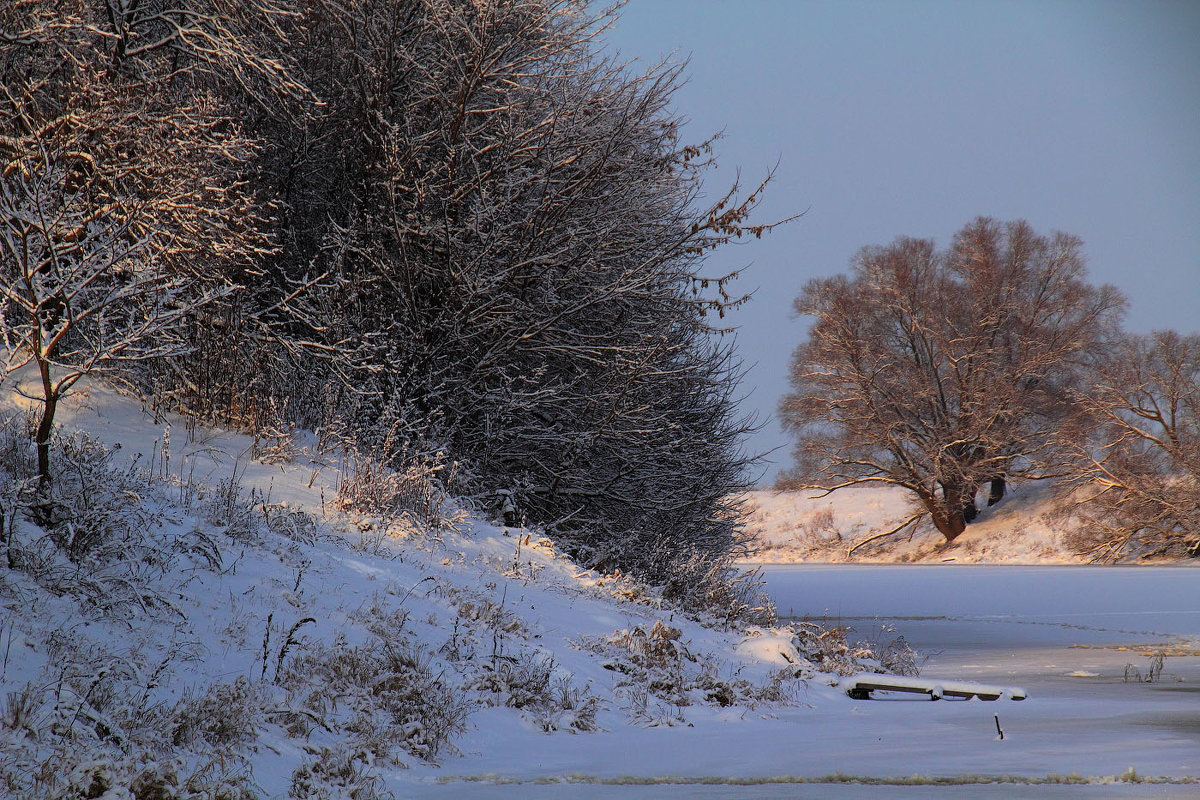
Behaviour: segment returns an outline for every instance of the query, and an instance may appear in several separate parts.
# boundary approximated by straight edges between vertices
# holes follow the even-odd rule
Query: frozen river
[[[1126,764],[1164,774],[1195,775],[1200,769],[1200,568],[780,565],[765,568],[767,586],[783,615],[851,626],[854,638],[884,643],[901,634],[923,657],[922,676],[1025,687],[1030,693],[1026,703],[983,703],[979,712],[998,713],[1019,749],[1028,748],[1029,764],[1044,758],[1047,770],[1095,770],[1107,761],[1119,772]],[[915,736],[922,736],[920,721],[910,718]],[[910,704],[912,696],[893,696]]]
[[[1200,568],[1181,567],[983,566],[949,566],[775,565],[764,569],[772,596],[782,614],[834,617],[942,617],[1015,622],[1031,618],[1098,631],[1200,635]]]
[[[965,669],[978,679],[1023,677],[1033,682],[1057,682],[1064,672],[1093,672],[1103,663],[1098,678],[1111,679],[1113,665],[1118,663],[1123,683],[1126,663],[1143,672],[1148,669],[1146,652],[1167,653],[1163,668],[1174,677],[1195,676],[1200,658],[1169,655],[1186,651],[1188,645],[1200,645],[1200,569],[1163,567],[1045,567],[789,565],[766,567],[767,586],[782,615],[851,626],[859,638],[880,642],[899,634],[928,658],[924,668],[931,672]]]

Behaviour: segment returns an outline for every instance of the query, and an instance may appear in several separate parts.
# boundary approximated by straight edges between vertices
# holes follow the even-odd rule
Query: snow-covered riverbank
[[[1047,487],[1027,484],[1015,487],[998,506],[983,508],[979,517],[951,545],[928,523],[909,526],[896,535],[879,537],[901,525],[913,512],[911,494],[897,487],[880,485],[845,488],[827,495],[808,491],[756,490],[745,495],[747,530],[754,537],[753,551],[746,563],[938,563],[1063,564],[1085,563],[1085,559],[1071,551],[1069,523],[1065,522]]]
[[[1196,633],[1184,611],[1200,607],[1190,582],[1164,579],[1132,588],[1104,580],[1085,591],[1069,581],[993,586],[992,572],[924,567],[919,586],[905,586],[889,572],[780,567],[765,573],[781,609],[865,627],[889,623],[930,655],[925,671],[970,680],[1007,683],[1007,652],[1017,653],[1028,701],[851,701],[832,675],[803,662],[788,627],[765,628],[682,614],[627,579],[580,569],[536,531],[506,528],[447,509],[441,530],[344,514],[330,507],[339,464],[302,450],[282,465],[252,462],[250,439],[151,414],[102,386],[93,386],[61,411],[66,428],[90,432],[139,466],[119,476],[123,546],[142,556],[82,566],[64,559],[30,519],[16,519],[13,529],[31,567],[1,571],[0,777],[14,787],[85,784],[125,790],[147,775],[174,800],[205,796],[185,787],[221,780],[253,797],[338,797],[356,785],[373,797],[779,797],[913,796],[936,783],[953,782],[961,796],[1019,797],[1028,789],[1051,795],[1080,781],[1102,797],[1166,788],[1183,797],[1200,774],[1196,675],[1172,652],[1155,684],[1126,684],[1115,677],[1121,658],[1146,666],[1140,652],[1079,650],[1094,677],[1060,675],[1076,669],[1055,650],[1052,669],[1041,637],[1099,645],[1087,621],[1057,619],[1070,599],[1137,613],[1113,642],[1144,644],[1143,632]],[[1129,768],[1171,783],[1134,786]],[[1007,736],[995,736],[996,713]]]

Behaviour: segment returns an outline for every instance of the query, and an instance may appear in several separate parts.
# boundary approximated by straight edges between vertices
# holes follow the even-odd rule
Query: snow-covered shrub
[[[372,770],[370,754],[340,743],[332,747],[321,747],[312,758],[293,771],[289,796],[298,800],[386,800],[395,797],[393,793],[383,787],[381,778]]]
[[[551,701],[548,707],[550,713],[541,719],[542,726],[547,731],[560,729],[565,724],[570,730],[587,732],[597,730],[596,715],[600,705],[599,699],[591,694],[587,686],[579,687],[574,683],[569,675],[560,675],[555,678],[551,686]]]
[[[175,707],[172,743],[177,747],[186,747],[200,741],[214,748],[234,749],[245,746],[256,739],[264,722],[264,707],[267,695],[262,685],[252,683],[243,676],[238,676],[233,683],[216,684],[198,696],[185,698]]]
[[[474,600],[464,600],[458,603],[456,610],[457,618],[474,627],[481,627],[490,631],[508,634],[515,634],[524,630],[524,623],[520,617],[512,611],[485,598],[479,598]]]
[[[766,683],[755,687],[751,691],[751,696],[756,701],[769,704],[790,704],[795,702],[797,689],[801,685],[796,678],[803,678],[805,674],[803,670],[792,666],[775,669],[770,674]]]
[[[554,658],[527,653],[522,657],[499,660],[494,669],[488,667],[485,679],[477,683],[476,687],[502,695],[503,706],[519,709],[523,709],[543,703],[549,694],[551,678],[555,670]]]
[[[49,698],[35,723],[37,729],[12,730],[6,725],[0,725],[0,796],[36,800],[83,800],[93,798],[111,800],[258,800],[243,759],[227,757],[191,759],[182,751],[166,752],[161,728],[141,741],[101,741],[81,735],[63,735],[65,730],[47,725],[47,716],[53,713],[53,699]]]
[[[37,735],[37,710],[40,704],[39,699],[41,692],[32,684],[28,683],[18,691],[8,691],[0,706],[0,726],[21,735]]]
[[[59,438],[54,468],[57,475],[50,496],[45,501],[44,519],[51,536],[73,562],[90,561],[99,564],[138,559],[145,544],[144,533],[151,524],[150,515],[139,493],[145,484],[130,467],[118,468],[112,463],[120,447],[108,448],[87,433],[77,432],[69,436]]]
[[[145,663],[138,652],[79,636],[75,627],[27,633],[45,651],[47,663],[40,675],[17,691],[9,692],[0,708],[0,796],[31,798],[79,798],[100,796],[144,800],[245,796],[245,782],[228,750],[206,767],[188,763],[184,750],[165,753],[172,745],[170,734],[175,724],[171,709],[153,699],[150,688],[162,679],[167,662]]]
[[[56,594],[73,596],[88,608],[110,616],[126,617],[140,613],[172,613],[170,601],[156,587],[155,580],[171,571],[180,557],[195,558],[210,567],[221,562],[216,545],[198,532],[175,536],[162,534],[152,509],[159,499],[132,462],[124,465],[118,460],[119,446],[108,448],[84,432],[56,437],[50,460],[56,479],[48,486],[39,485],[35,469],[25,473],[9,471],[29,469],[31,442],[8,426],[0,436],[0,502],[8,567],[19,569]]]
[[[52,485],[37,488],[32,442],[11,416],[0,428],[0,509],[8,515],[5,533],[12,530],[16,515],[20,514],[45,531],[58,548],[72,562],[99,565],[141,557],[149,520],[139,493],[145,484],[130,467],[117,468],[112,462],[120,447],[108,448],[83,431],[56,438],[51,464],[56,477]]]
[[[846,626],[824,626],[811,622],[801,621],[792,624],[793,635],[792,642],[800,654],[814,664],[820,671],[846,675],[867,671],[909,676],[918,676],[920,655],[911,648],[903,636],[896,636],[885,641],[856,641],[852,643],[848,636],[853,630]],[[884,628],[881,633],[891,633],[890,629]]]
[[[49,662],[54,665],[55,682],[44,684],[42,701],[50,711],[42,723],[57,735],[80,741],[109,741],[120,744],[131,738],[128,731],[139,706],[134,697],[135,686],[143,671],[127,654],[96,641],[75,636],[68,628],[57,628],[48,632],[42,640]]]
[[[247,543],[260,541],[264,527],[271,532],[299,542],[314,544],[317,538],[317,520],[312,514],[290,506],[286,503],[270,503],[265,495],[253,489],[245,491],[242,480],[242,473],[235,462],[234,470],[226,477],[221,478],[212,486],[201,485],[192,487],[190,498],[194,497],[200,515],[205,522],[223,529],[224,534],[236,542]]]
[[[341,510],[377,515],[387,518],[409,518],[418,526],[436,531],[461,521],[461,516],[453,510],[445,485],[453,479],[453,469],[449,468],[442,452],[415,452],[404,446],[386,462],[361,451],[345,464],[338,480],[336,502]]]
[[[268,411],[254,422],[250,429],[253,439],[250,454],[254,460],[269,464],[292,462],[299,454],[300,448],[296,439],[296,423],[289,419],[284,408],[279,408],[280,404],[272,398],[267,400]]]
[[[289,507],[286,503],[274,504],[263,503],[261,509],[266,527],[273,533],[295,541],[307,544],[315,544],[318,538],[318,522],[314,515],[299,509]]]
[[[620,676],[616,680],[617,694],[625,699],[627,709],[634,718],[653,724],[673,724],[681,718],[683,708],[694,704],[755,706],[762,703],[791,703],[799,673],[795,668],[778,670],[769,677],[765,685],[759,685],[734,673],[726,678],[721,675],[722,665],[706,654],[693,652],[683,641],[681,630],[657,620],[651,627],[639,625],[600,637],[584,637],[578,645],[603,657],[602,665]],[[651,697],[660,704],[659,713],[653,713],[650,706]],[[664,708],[675,709],[668,714]]]
[[[911,647],[903,635],[899,635],[889,641],[881,650],[876,648],[878,660],[882,669],[888,673],[903,676],[918,676],[920,672],[919,662],[920,654]]]
[[[801,672],[794,667],[785,667],[773,670],[763,684],[756,684],[744,678],[737,677],[721,678],[716,664],[704,662],[698,675],[691,679],[688,686],[689,690],[698,690],[706,703],[722,706],[742,705],[752,707],[762,704],[791,704],[795,699]]]
[[[174,800],[183,796],[183,791],[175,765],[169,763],[160,763],[147,759],[141,762],[119,756],[111,758],[95,758],[73,765],[65,777],[64,783],[48,796],[53,800],[88,800],[96,797],[105,800]],[[232,799],[239,795],[230,793],[226,795]]]
[[[612,68],[596,36],[613,17],[584,3],[501,3],[482,15],[470,3],[412,3],[405,26],[393,30],[376,0],[352,0],[329,8],[319,2],[252,29],[256,47],[285,49],[270,74],[306,87],[285,104],[238,119],[260,146],[252,161],[256,196],[287,199],[287,214],[268,213],[273,244],[252,268],[213,272],[246,287],[197,314],[185,338],[192,353],[154,375],[164,398],[263,431],[266,409],[311,428],[345,419],[358,449],[405,474],[404,447],[431,440],[470,470],[469,493],[480,495],[515,488],[517,510],[531,521],[558,525],[555,536],[592,567],[631,570],[660,583],[690,546],[716,556],[730,551],[738,535],[730,496],[745,485],[748,462],[740,436],[753,425],[737,411],[738,362],[720,317],[745,300],[730,291],[734,274],[707,275],[704,258],[713,249],[773,227],[749,222],[766,183],[711,193],[701,187],[714,156],[710,144],[686,145],[670,104],[681,74],[665,64],[639,76]],[[217,94],[234,110],[263,107],[223,84]],[[455,65],[467,62],[489,67],[466,83]],[[597,129],[613,146],[595,148]],[[549,192],[512,191],[515,182]]]
[[[735,567],[728,558],[714,558],[708,555],[696,553],[689,558],[678,562],[663,587],[663,597],[688,611],[700,612],[720,618],[727,626],[737,622],[749,625],[772,626],[777,619],[773,603],[765,589],[765,580],[758,569],[746,570]]]
[[[574,732],[595,730],[599,700],[590,694],[588,688],[575,685],[570,674],[559,670],[552,657],[524,649],[518,656],[496,659],[494,663],[484,665],[475,679],[469,683],[469,687],[485,693],[485,702],[489,705],[502,705],[520,710],[534,725],[547,733],[564,729]]]
[[[511,640],[521,641],[528,638],[529,632],[520,615],[502,604],[498,604],[479,593],[446,586],[442,592],[455,606],[454,626],[451,636],[438,651],[449,660],[469,670],[478,668],[478,664],[472,663],[475,659],[486,660],[487,666],[494,671],[510,656],[505,653],[507,644]]]
[[[285,665],[276,681],[290,693],[290,705],[298,711],[289,720],[289,734],[306,736],[315,724],[346,736],[353,745],[370,752],[373,758],[397,764],[396,749],[432,762],[444,746],[464,728],[467,710],[465,698],[431,669],[428,656],[394,631],[376,636],[365,645],[351,646],[340,635],[331,645],[313,644]]]
[[[694,662],[698,659],[680,642],[682,633],[680,629],[664,624],[661,620],[656,622],[648,629],[640,625],[628,630],[618,631],[603,639],[604,644],[624,650],[633,664],[643,669],[664,670],[678,666],[683,659]]]
[[[139,749],[129,753],[116,750],[89,752],[64,746],[52,754],[37,778],[21,785],[15,796],[30,800],[258,800],[259,796],[246,772],[231,762],[213,760],[199,766],[189,765],[176,756],[162,755]],[[0,778],[0,789],[5,787]]]
[[[15,515],[22,495],[32,489],[36,482],[36,461],[32,441],[32,427],[36,423],[18,413],[0,414],[0,542],[6,542],[15,524]]]
[[[848,675],[863,671],[863,659],[873,658],[870,648],[861,644],[852,645],[847,638],[850,628],[843,626],[826,627],[808,622],[793,623],[794,634],[792,642],[800,654],[814,664],[818,670],[842,675]]]
[[[18,414],[0,415],[0,481],[10,481],[20,478],[30,478],[36,475],[36,465],[35,454],[32,444],[31,421]]]
[[[243,496],[240,477],[236,470],[229,477],[220,479],[215,488],[202,497],[201,513],[206,522],[223,528],[226,535],[238,542],[251,542],[259,540],[261,516],[254,507],[254,501]]]

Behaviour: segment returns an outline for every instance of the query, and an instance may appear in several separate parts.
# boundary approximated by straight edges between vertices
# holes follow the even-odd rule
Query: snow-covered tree
[[[1080,240],[1062,233],[1041,237],[1024,221],[1004,224],[982,217],[962,228],[947,251],[939,252],[932,241],[902,238],[887,246],[866,248],[857,255],[853,274],[810,281],[794,305],[798,314],[814,317],[808,340],[796,349],[791,370],[792,392],[781,401],[781,420],[796,435],[796,466],[783,482],[827,490],[873,482],[899,485],[912,492],[918,504],[914,522],[926,515],[949,542],[977,515],[976,493],[986,486],[989,506],[1002,497],[1008,481],[1056,474],[1062,461],[1058,432],[1079,409],[1071,393],[1083,370],[1115,332],[1124,301],[1116,289],[1087,284]]]
[[[187,351],[181,332],[199,310],[229,289],[228,276],[250,265],[269,245],[239,173],[252,151],[218,90],[221,81],[248,86],[254,74],[266,85],[282,83],[274,63],[253,56],[229,25],[244,16],[210,3],[45,2],[32,0],[0,8],[0,313],[5,375],[32,362],[40,379],[42,411],[35,437],[42,485],[50,481],[48,450],[57,402],[84,375]]]
[[[1103,363],[1094,381],[1079,396],[1079,401],[1087,410],[1093,435],[1071,438],[1084,469],[1071,485],[1076,508],[1086,522],[1076,538],[1096,560],[1116,560],[1131,555],[1152,556],[1200,556],[1200,336],[1161,331],[1149,336],[1128,335],[1112,358]]]
[[[592,564],[638,568],[658,577],[696,553],[728,553],[736,526],[728,498],[745,480],[734,389],[739,372],[731,341],[709,324],[740,299],[728,293],[729,274],[706,280],[699,272],[707,251],[731,239],[764,232],[747,220],[762,187],[705,205],[698,198],[710,148],[683,145],[670,102],[681,73],[663,65],[639,73],[603,54],[600,37],[611,18],[569,1],[484,2],[355,0],[307,5],[292,34],[304,81],[322,101],[294,122],[282,117],[264,121],[264,168],[283,203],[277,234],[285,250],[265,270],[276,294],[308,287],[272,310],[274,334],[296,357],[288,403],[323,397],[319,412],[354,420],[357,440],[387,458],[435,446],[460,463],[464,489],[481,497],[507,498],[528,521],[552,524]]]

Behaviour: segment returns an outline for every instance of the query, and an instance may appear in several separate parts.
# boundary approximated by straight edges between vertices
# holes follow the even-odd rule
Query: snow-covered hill
[[[499,768],[492,753],[589,753],[596,743],[659,727],[724,726],[798,701],[839,696],[797,650],[792,629],[736,628],[714,617],[685,618],[636,581],[582,570],[535,530],[503,528],[471,517],[443,498],[437,530],[403,517],[387,519],[334,511],[333,500],[342,462],[298,446],[286,463],[253,461],[254,440],[148,412],[137,402],[94,383],[73,395],[59,413],[65,431],[57,451],[88,476],[85,498],[50,515],[75,514],[74,523],[39,526],[19,515],[8,516],[18,569],[0,569],[2,680],[0,791],[16,796],[88,797],[269,796],[321,797],[406,795],[438,774],[437,764],[490,772]],[[17,459],[25,398],[6,391],[5,457]]]

